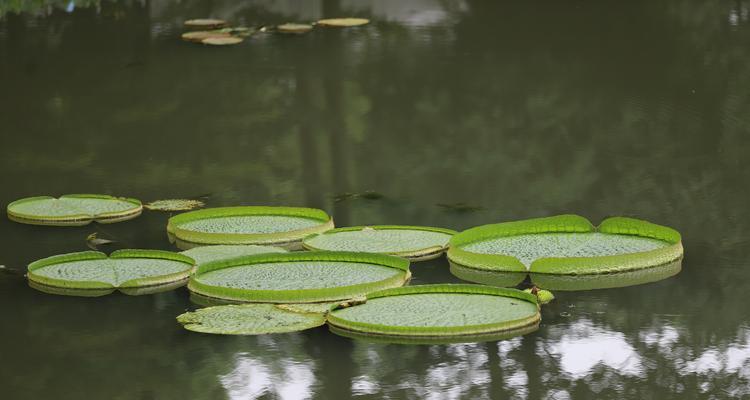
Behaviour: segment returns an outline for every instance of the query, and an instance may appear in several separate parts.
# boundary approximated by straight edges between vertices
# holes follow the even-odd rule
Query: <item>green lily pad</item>
[[[9,219],[21,223],[39,225],[68,226],[83,226],[95,221],[101,223],[113,223],[131,219],[140,215],[142,211],[141,201],[135,199],[114,197],[106,195],[88,194],[71,194],[55,198],[48,196],[30,197],[17,200],[7,205],[7,214]]]
[[[401,258],[368,253],[330,252],[298,252],[296,253],[276,253],[252,255],[200,265],[187,286],[190,290],[201,295],[235,301],[280,303],[300,303],[344,300],[363,295],[370,292],[404,285],[410,279],[409,262]]]
[[[451,275],[452,274],[462,280],[487,285],[501,287],[515,287],[522,283],[527,278],[528,274],[526,271],[522,272],[510,271],[496,271],[472,268],[465,267],[449,261]]]
[[[202,18],[200,19],[196,19],[186,20],[184,23],[185,26],[192,29],[208,29],[223,28],[229,24],[224,20],[211,18]]]
[[[328,314],[328,322],[332,327],[350,332],[381,337],[426,339],[433,338],[451,341],[473,340],[482,336],[506,333],[512,331],[526,331],[530,328],[538,326],[540,319],[536,296],[518,290],[475,285],[438,284],[440,285],[421,285],[385,290],[368,294],[367,301],[363,304],[341,309],[336,309]]]
[[[93,289],[132,288],[161,285],[186,280],[194,267],[194,260],[180,254],[156,250],[117,250],[108,257],[104,253],[89,251],[53,256],[33,262],[28,267],[28,279],[36,283],[52,287],[70,289]]]
[[[99,297],[113,293],[117,291],[130,296],[137,296],[148,295],[170,291],[183,286],[187,283],[187,277],[181,280],[163,284],[159,284],[151,286],[125,288],[91,289],[80,289],[50,286],[41,284],[28,280],[29,287],[44,293],[57,295],[79,297]]]
[[[276,31],[281,33],[300,34],[308,33],[313,30],[313,25],[308,24],[290,23],[287,23],[276,26]]]
[[[537,289],[536,293],[534,293],[534,289],[530,288],[524,290],[524,292],[529,293],[536,296],[538,300],[538,303],[543,305],[553,301],[555,297],[553,293],[547,290],[541,289]]]
[[[451,230],[438,228],[410,226],[396,226],[385,225],[381,226],[359,227],[350,227],[334,229],[326,232],[308,237],[302,242],[305,249],[316,250],[369,252],[393,255],[407,258],[413,261],[425,260],[439,257],[446,249],[451,236],[457,232]]]
[[[637,219],[618,217],[607,218],[597,229],[583,217],[572,215],[562,215],[552,217],[480,226],[457,234],[451,239],[448,257],[451,262],[464,267],[492,271],[509,271],[557,274],[602,274],[647,268],[665,264],[681,258],[683,253],[680,235],[673,229]]]
[[[178,247],[186,249],[202,245],[217,244],[248,244],[280,246],[291,250],[302,249],[301,240],[311,234],[323,232],[333,228],[333,220],[324,211],[310,208],[285,207],[241,206],[233,207],[211,208],[183,213],[170,218],[166,229],[171,241],[175,241]]]
[[[197,266],[210,262],[224,260],[242,256],[267,253],[286,253],[285,249],[279,247],[250,245],[212,245],[208,246],[203,246],[192,248],[181,253],[195,260]]]
[[[209,37],[201,40],[201,43],[207,45],[222,46],[231,45],[235,45],[243,42],[244,40],[243,38],[234,36],[228,37]]]
[[[213,30],[209,31],[198,31],[186,32],[181,35],[181,39],[189,42],[198,43],[202,43],[203,39],[214,38],[225,38],[232,37],[231,33],[223,30]]]
[[[682,266],[682,260],[677,260],[673,262],[649,268],[640,269],[629,271],[605,274],[579,275],[572,275],[537,273],[533,273],[529,274],[532,283],[541,288],[559,291],[577,291],[603,289],[625,287],[650,283],[666,279],[680,273]]]
[[[369,20],[364,18],[331,18],[327,19],[322,19],[317,21],[318,25],[330,27],[351,27],[364,25],[369,23]]]
[[[177,317],[177,321],[183,325],[185,329],[197,332],[205,333],[231,335],[253,335],[292,332],[304,330],[320,326],[325,323],[325,315],[321,313],[301,313],[282,309],[272,304],[244,304],[242,305],[228,305],[205,308],[183,314]]]
[[[147,203],[144,207],[149,210],[156,211],[186,211],[204,207],[206,205],[203,201],[192,199],[165,199],[163,200],[158,200]]]

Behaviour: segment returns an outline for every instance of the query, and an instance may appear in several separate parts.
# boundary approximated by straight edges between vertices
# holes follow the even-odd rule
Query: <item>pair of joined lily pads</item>
[[[7,214],[10,219],[16,222],[37,225],[66,226],[83,226],[92,222],[105,223],[114,223],[128,220],[138,217],[144,209],[159,211],[182,211],[201,207],[205,204],[201,200],[187,199],[171,199],[154,201],[144,205],[137,199],[98,194],[70,194],[56,198],[48,196],[40,196],[24,198],[14,201],[7,206]]]
[[[413,286],[389,289],[370,293],[363,300],[343,303],[322,303],[315,308],[267,304],[252,304],[209,307],[180,315],[177,319],[186,329],[205,333],[228,334],[260,334],[298,331],[319,326],[327,322],[333,332],[344,336],[393,342],[425,343],[494,340],[509,336],[527,333],[536,329],[540,320],[539,307],[535,296],[515,289],[506,289],[475,285],[440,284]]]
[[[681,259],[683,254],[680,234],[673,229],[634,218],[618,217],[607,218],[596,228],[587,219],[576,215],[561,215],[557,216],[481,226],[464,231],[452,237],[448,257],[454,268],[494,272],[528,272],[536,274],[575,275],[605,274],[639,270],[669,264]]]

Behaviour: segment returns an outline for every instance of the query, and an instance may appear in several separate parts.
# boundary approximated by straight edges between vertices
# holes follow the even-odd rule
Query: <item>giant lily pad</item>
[[[183,249],[188,249],[196,246],[214,244],[248,244],[280,246],[289,249],[300,249],[302,239],[311,234],[323,232],[333,228],[333,220],[324,211],[310,208],[286,207],[242,206],[234,207],[211,208],[184,213],[170,218],[166,229],[171,241],[176,241],[177,246]]]
[[[242,245],[213,245],[209,246],[203,246],[192,248],[181,253],[195,260],[197,266],[210,262],[224,260],[242,256],[267,253],[283,253],[287,251],[283,248],[270,246]]]
[[[117,288],[122,289],[161,285],[185,280],[190,274],[195,264],[191,258],[177,253],[155,250],[117,250],[109,256],[101,252],[89,251],[53,256],[33,262],[28,267],[28,279],[38,284],[59,288],[74,289],[92,289],[96,290]]]
[[[196,31],[186,32],[181,35],[182,39],[189,42],[200,43],[204,40],[210,38],[228,38],[232,37],[231,33],[223,30],[213,30],[211,31]]]
[[[490,271],[521,272],[528,271],[540,274],[600,274],[642,269],[669,263],[682,258],[683,250],[679,233],[670,228],[631,218],[614,217],[604,220],[597,229],[585,218],[575,215],[563,215],[552,217],[479,226],[457,234],[451,239],[448,257],[451,262],[459,266]]]
[[[577,291],[614,288],[638,285],[659,281],[673,276],[679,273],[682,267],[682,260],[677,260],[673,262],[649,268],[639,269],[629,271],[604,274],[578,275],[573,275],[538,273],[533,273],[529,274],[532,283],[542,288],[558,291]],[[486,282],[477,281],[481,283]]]
[[[302,34],[310,32],[313,28],[313,26],[309,24],[290,23],[287,23],[276,26],[276,31],[280,33],[298,34]]]
[[[539,308],[535,296],[518,290],[475,285],[437,284],[439,285],[421,285],[385,290],[368,294],[365,304],[334,310],[328,314],[328,321],[335,333],[348,332],[355,334],[395,339],[408,338],[418,341],[429,341],[436,339],[447,341],[479,341],[498,334],[518,332],[528,332],[530,328],[536,328],[540,320]]]
[[[296,253],[278,253],[254,255],[213,262],[201,265],[188,283],[188,288],[193,292],[206,296],[235,301],[281,303],[299,303],[344,300],[363,295],[370,292],[404,285],[410,277],[409,262],[403,258],[367,253],[331,252],[298,252]]]
[[[321,26],[334,27],[351,27],[364,25],[369,23],[369,20],[364,18],[331,18],[327,19],[322,19],[316,22]]]
[[[7,205],[7,215],[11,220],[21,223],[39,225],[70,226],[79,226],[86,225],[94,221],[101,223],[113,223],[131,219],[140,215],[142,211],[142,205],[140,201],[135,199],[114,197],[106,195],[88,194],[71,194],[55,198],[47,196],[31,197],[17,200]]]
[[[284,309],[273,304],[244,304],[242,305],[225,305],[205,308],[182,314],[176,318],[186,329],[197,332],[230,335],[253,335],[299,331],[323,325],[325,321],[325,313],[299,312]]]
[[[438,257],[447,249],[448,242],[455,231],[438,228],[410,226],[396,226],[384,225],[382,226],[358,227],[350,227],[334,229],[326,232],[308,237],[303,242],[304,247],[311,250],[348,251],[380,253],[404,257],[414,261],[426,260]]]
[[[202,40],[201,41],[202,44],[209,45],[220,46],[233,45],[241,43],[245,40],[240,37],[230,36],[232,37],[209,37]]]

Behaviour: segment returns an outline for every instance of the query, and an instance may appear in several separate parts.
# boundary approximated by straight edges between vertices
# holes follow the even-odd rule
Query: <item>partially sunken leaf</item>
[[[231,335],[254,335],[300,331],[323,325],[326,317],[321,313],[300,313],[281,309],[272,304],[245,304],[243,305],[228,305],[205,308],[183,314],[177,317],[177,321],[183,325],[185,329],[197,332],[205,333]]]
[[[213,245],[209,246],[202,246],[193,248],[181,253],[195,260],[196,265],[200,265],[215,261],[225,260],[237,257],[257,254],[270,253],[283,253],[287,251],[278,247],[250,245]]]
[[[214,28],[220,28],[224,27],[228,25],[226,21],[219,19],[205,18],[207,19],[193,19],[185,21],[184,25],[189,28],[209,29]]]
[[[93,251],[65,254],[46,258],[30,264],[28,268],[28,279],[36,283],[48,286],[71,289],[96,289],[131,288],[160,285],[185,280],[190,274],[194,265],[194,261],[188,257],[176,253],[154,250],[118,250],[109,257],[102,253]]]
[[[414,261],[432,259],[440,256],[446,249],[451,236],[457,232],[439,228],[408,226],[385,226],[355,227],[339,228],[306,238],[303,242],[304,247],[311,250],[348,251],[380,253],[404,257]]]
[[[101,223],[114,223],[134,218],[140,215],[142,211],[141,201],[135,199],[114,197],[106,195],[88,194],[72,194],[55,198],[47,196],[31,197],[14,201],[7,206],[7,214],[11,220],[21,223],[39,225],[68,226],[80,226],[88,224],[94,221]]]
[[[419,285],[381,291],[369,294],[365,303],[347,308],[337,309],[328,314],[328,320],[331,326],[343,330],[382,337],[386,336],[395,337],[441,338],[462,341],[469,337],[495,334],[537,326],[541,318],[535,296],[515,289],[496,288],[478,285]]]
[[[672,229],[636,219],[619,217],[605,220],[598,228],[593,227],[585,218],[573,215],[559,216],[488,225],[470,229],[454,236],[451,240],[451,248],[447,255],[452,262],[463,267],[495,271],[511,271],[559,274],[590,274],[618,272],[651,267],[671,262],[682,257],[682,247],[678,233]]]
[[[309,32],[313,29],[313,26],[309,24],[286,23],[277,26],[276,29],[278,32],[283,33],[301,34]]]
[[[204,207],[205,203],[203,201],[191,199],[166,199],[164,200],[157,200],[149,203],[144,206],[146,209],[154,211],[186,211]]]
[[[290,249],[301,249],[301,240],[311,234],[323,232],[333,228],[333,221],[324,211],[310,208],[285,207],[241,206],[233,207],[211,208],[184,213],[170,218],[167,227],[167,232],[180,248],[186,249],[201,245],[216,244],[242,244],[275,245]]]
[[[201,43],[208,45],[218,45],[216,46],[233,45],[242,43],[244,39],[239,37],[229,36],[231,37],[211,37],[203,39]]]
[[[364,25],[369,23],[369,19],[359,18],[332,18],[328,19],[322,19],[316,22],[320,25],[331,27],[351,27]]]
[[[410,277],[407,260],[401,258],[369,253],[325,252],[312,252],[263,254],[241,257],[204,264],[198,267],[196,273],[190,280],[188,287],[191,291],[201,295],[229,300],[253,302],[294,303],[321,302],[348,299],[382,289],[403,286]]]

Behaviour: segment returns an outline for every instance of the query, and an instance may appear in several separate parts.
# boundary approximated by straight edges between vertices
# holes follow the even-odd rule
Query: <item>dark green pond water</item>
[[[0,334],[0,397],[4,399],[248,399],[252,398],[529,399],[713,399],[750,397],[750,267],[750,194],[750,3],[746,1],[344,1],[168,1],[74,2],[0,0],[0,204],[31,195],[89,192],[131,196],[146,200],[202,196],[210,206],[253,204],[315,206],[331,212],[339,226],[381,223],[427,225],[464,229],[479,224],[574,212],[597,222],[609,215],[630,215],[674,227],[682,232],[686,255],[680,274],[660,282],[616,289],[558,292],[556,301],[543,309],[541,329],[524,337],[490,343],[420,346],[371,344],[338,337],[321,328],[302,333],[254,337],[220,337],[184,332],[173,318],[193,307],[186,289],[136,298],[119,294],[93,299],[47,295],[29,288],[22,275],[28,262],[54,254],[86,250],[85,237],[92,232],[117,239],[119,247],[172,249],[164,234],[168,214],[149,212],[130,222],[74,228],[33,227],[0,220],[0,302],[3,312]],[[321,30],[297,38],[259,34],[234,47],[206,47],[179,41],[184,19],[214,16],[251,26],[345,15],[365,16],[373,20],[366,28]],[[442,259],[413,265],[414,283],[457,282]],[[377,199],[346,195],[368,191],[383,195]]]

